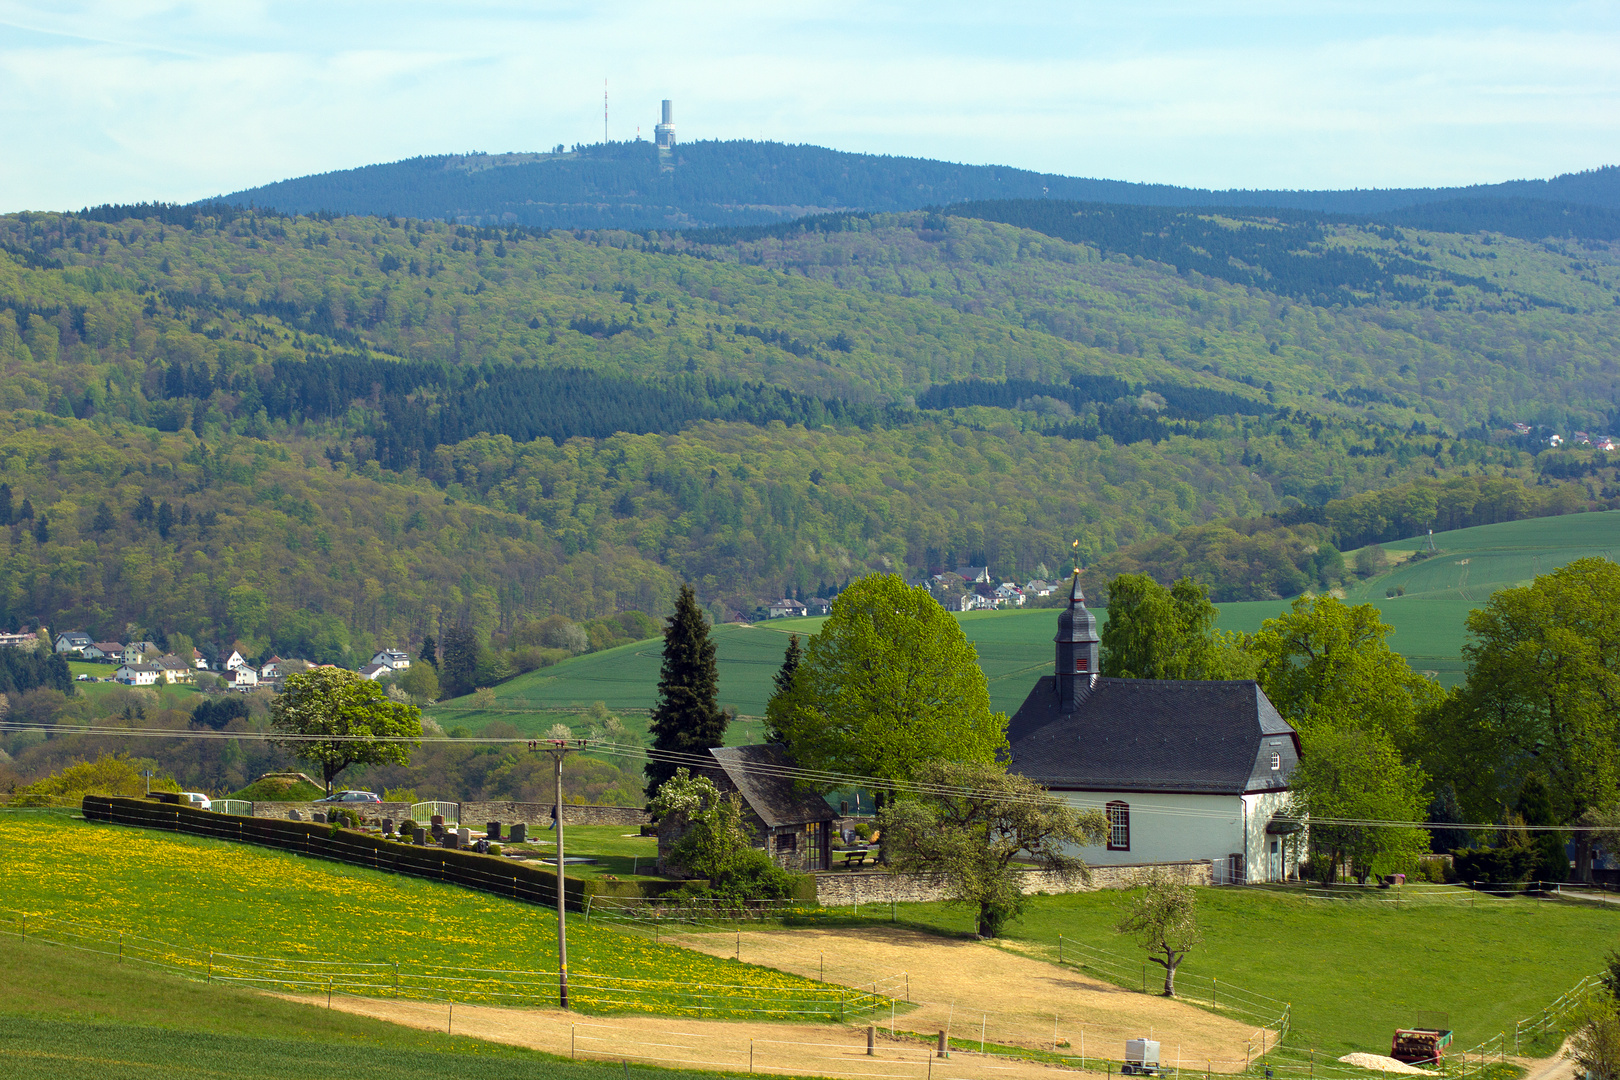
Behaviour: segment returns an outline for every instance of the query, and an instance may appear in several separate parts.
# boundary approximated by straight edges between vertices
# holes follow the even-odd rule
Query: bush
[[[864,841],[870,841],[873,830],[871,824],[863,822],[856,825],[854,830],[857,837]]]
[[[792,898],[795,890],[793,876],[772,861],[765,852],[751,848],[733,855],[721,876],[705,881],[690,881],[677,892],[679,896],[694,898],[720,899],[738,903],[754,900],[779,900]]]
[[[420,801],[414,788],[385,788],[382,799],[386,802],[401,802],[413,804]]]
[[[323,797],[326,793],[316,785],[288,777],[264,777],[234,793],[229,797],[248,801],[271,802],[307,802]]]
[[[1470,848],[1458,850],[1455,854],[1456,873],[1459,880],[1468,882],[1517,883],[1527,880],[1536,864],[1537,856],[1535,849],[1525,846],[1502,846],[1493,848]]]
[[[488,854],[494,856],[498,856],[502,855],[502,847],[498,844],[491,844],[488,849]]]

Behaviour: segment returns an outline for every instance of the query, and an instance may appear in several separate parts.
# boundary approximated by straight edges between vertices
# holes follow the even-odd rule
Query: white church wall
[[[1157,794],[1053,791],[1077,808],[1102,810],[1110,801],[1126,802],[1130,811],[1130,850],[1108,850],[1105,846],[1087,847],[1076,852],[1090,865],[1101,866],[1210,860],[1225,865],[1230,855],[1258,851],[1252,844],[1244,848],[1246,797],[1225,795]]]
[[[1266,826],[1273,817],[1284,811],[1288,798],[1287,792],[1265,792],[1243,796],[1247,836],[1247,859],[1246,880],[1250,882],[1278,881],[1291,871],[1290,860],[1292,856],[1281,836],[1271,836],[1266,833]],[[1271,849],[1273,840],[1277,842],[1277,851],[1274,857]]]

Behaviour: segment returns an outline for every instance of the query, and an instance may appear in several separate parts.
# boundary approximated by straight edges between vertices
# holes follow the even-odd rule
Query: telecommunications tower
[[[672,100],[666,99],[662,100],[661,121],[655,128],[656,147],[661,150],[672,150],[676,144],[676,138],[673,117]]]

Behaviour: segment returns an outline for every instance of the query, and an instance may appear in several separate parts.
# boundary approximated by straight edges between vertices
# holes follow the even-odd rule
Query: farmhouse
[[[1077,574],[1072,582],[1068,607],[1059,615],[1054,674],[1041,677],[1009,724],[1011,767],[1075,805],[1103,809],[1110,825],[1106,844],[1079,852],[1090,865],[1123,865],[1211,859],[1217,882],[1277,881],[1294,874],[1301,853],[1286,841],[1297,831],[1291,824],[1274,820],[1286,803],[1289,777],[1300,756],[1299,738],[1253,680],[1229,681],[1123,679],[1099,677],[1097,619],[1087,610]]]

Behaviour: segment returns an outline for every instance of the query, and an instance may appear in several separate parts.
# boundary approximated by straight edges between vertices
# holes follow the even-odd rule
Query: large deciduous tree
[[[1220,679],[1246,677],[1252,673],[1253,662],[1242,652],[1237,635],[1219,635],[1212,629],[1219,611],[1209,599],[1207,588],[1183,576],[1168,590],[1146,574],[1121,574],[1109,581],[1107,619],[1101,631],[1101,674],[1111,677],[1149,679]]]
[[[648,799],[655,797],[661,785],[674,776],[680,761],[658,755],[703,755],[709,748],[723,745],[728,718],[717,703],[718,677],[715,658],[716,652],[708,621],[690,585],[683,585],[666,628],[657,700],[650,722],[654,754],[644,768]]]
[[[1411,743],[1418,716],[1439,704],[1445,695],[1436,683],[1411,670],[1404,658],[1390,650],[1386,640],[1393,628],[1381,621],[1378,610],[1368,603],[1351,607],[1331,596],[1297,597],[1288,613],[1265,621],[1248,645],[1258,664],[1258,677],[1270,701],[1302,734],[1309,753],[1311,732],[1318,727],[1332,726],[1384,732],[1403,748]]]
[[[923,587],[908,587],[897,575],[878,574],[855,581],[834,600],[829,618],[809,641],[786,691],[777,693],[768,721],[800,766],[896,782],[910,781],[925,763],[943,757],[966,763],[990,764],[1006,746],[1006,715],[991,711],[986,679],[960,626]]]
[[[1319,725],[1306,743],[1306,751],[1291,777],[1290,814],[1308,820],[1312,873],[1325,884],[1334,882],[1341,867],[1348,866],[1352,875],[1364,882],[1370,875],[1408,870],[1429,847],[1429,831],[1401,824],[1374,825],[1361,822],[1422,822],[1427,802],[1424,793],[1426,779],[1418,768],[1404,764],[1387,733],[1350,726]]]
[[[293,738],[274,740],[321,769],[328,793],[336,776],[353,764],[407,764],[421,734],[420,714],[416,707],[391,701],[381,686],[351,671],[322,667],[289,676],[282,691],[270,706],[273,728]]]
[[[1052,795],[1035,782],[993,763],[929,760],[914,768],[914,779],[929,793],[903,797],[886,806],[878,818],[891,863],[899,870],[942,875],[954,902],[976,908],[979,936],[995,938],[1008,919],[1022,912],[1026,899],[1021,888],[1022,870],[1014,864],[1016,859],[1050,871],[1085,876],[1088,869],[1072,850],[1104,843],[1107,825],[1101,811],[1078,809]]]
[[[1471,639],[1463,648],[1468,678],[1429,731],[1427,765],[1439,776],[1454,783],[1466,813],[1477,820],[1498,818],[1533,772],[1545,778],[1556,824],[1572,821],[1590,809],[1613,806],[1620,781],[1620,566],[1606,559],[1588,557],[1570,563],[1523,586],[1501,590],[1466,620]]]

